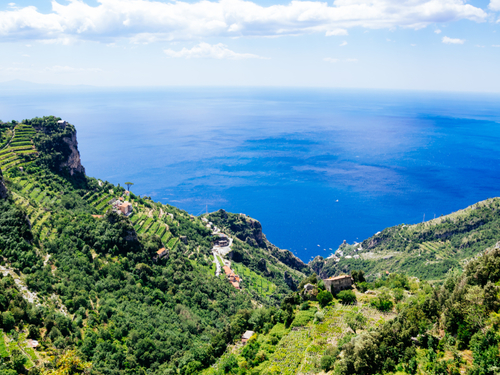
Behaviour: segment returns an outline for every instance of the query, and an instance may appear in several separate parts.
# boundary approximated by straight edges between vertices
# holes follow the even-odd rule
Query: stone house
[[[335,294],[343,290],[347,290],[352,288],[353,283],[353,279],[348,275],[342,275],[340,276],[328,278],[323,280],[326,288],[329,291],[333,294]]]
[[[153,257],[153,259],[155,262],[159,259],[164,258],[162,257],[168,256],[168,250],[164,247],[160,249],[156,252],[157,255]]]
[[[126,201],[125,202],[121,204],[118,208],[124,215],[129,215],[132,211],[132,205],[130,202]]]

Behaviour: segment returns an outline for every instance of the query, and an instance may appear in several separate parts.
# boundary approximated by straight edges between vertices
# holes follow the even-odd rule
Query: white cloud
[[[449,44],[463,44],[465,43],[465,39],[451,38],[444,36],[442,39],[442,43]]]
[[[336,29],[327,31],[326,34],[326,36],[346,36],[348,35],[348,31],[344,29],[338,28]]]
[[[442,32],[440,29],[436,29],[434,32],[434,33],[439,34]]]
[[[242,59],[257,58],[261,59],[264,58],[254,54],[246,53],[237,53],[231,50],[225,45],[221,43],[213,45],[206,43],[202,42],[195,46],[190,49],[184,48],[180,51],[176,51],[169,49],[164,50],[164,52],[167,56],[177,58],[198,58],[221,59],[230,59],[235,60]]]
[[[482,48],[486,47],[483,45],[475,45],[475,47]]]
[[[33,6],[0,11],[0,39],[4,41],[21,40],[48,40],[66,43],[76,40],[88,40],[110,43],[122,39],[137,43],[148,43],[158,41],[193,40],[208,37],[276,36],[305,34],[319,32],[334,35],[346,32],[348,28],[357,27],[375,29],[400,27],[418,29],[437,22],[441,24],[466,19],[481,23],[489,17],[486,12],[461,0],[335,0],[331,6],[325,1],[292,0],[288,5],[261,6],[249,0],[200,0],[196,2],[147,0],[100,0],[97,6],[88,5],[82,0],[73,0],[62,4],[53,0],[51,13],[41,13]]]
[[[338,46],[342,47],[347,45],[349,43],[346,41],[344,41]]]
[[[492,47],[500,48],[500,45],[492,45]]]
[[[491,0],[488,7],[493,11],[500,11],[500,0]]]
[[[412,47],[415,47],[417,45],[415,44],[411,44]]]
[[[24,54],[21,56],[29,58],[31,56],[27,54]]]

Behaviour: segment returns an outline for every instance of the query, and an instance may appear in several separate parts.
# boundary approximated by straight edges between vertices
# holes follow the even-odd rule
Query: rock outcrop
[[[70,175],[74,175],[76,173],[81,173],[85,174],[85,170],[81,163],[80,155],[78,149],[78,144],[76,136],[76,130],[72,133],[70,137],[64,137],[63,140],[70,147],[71,153],[68,158],[61,166],[61,168],[67,167],[69,171]]]

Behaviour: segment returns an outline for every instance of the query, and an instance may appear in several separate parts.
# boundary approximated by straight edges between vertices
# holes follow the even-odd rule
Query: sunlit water
[[[499,195],[500,181],[500,95],[483,95],[350,90],[274,89],[211,89],[203,88],[102,90],[103,89],[0,90],[0,119],[7,120],[54,114],[77,126],[80,152],[87,174],[115,183],[134,182],[133,192],[175,205],[194,214],[223,208],[228,211],[245,213],[261,221],[268,239],[280,247],[291,249],[305,261],[318,254],[328,256],[344,239],[349,242],[360,241],[388,226],[404,223],[415,223],[457,210],[480,200]]]

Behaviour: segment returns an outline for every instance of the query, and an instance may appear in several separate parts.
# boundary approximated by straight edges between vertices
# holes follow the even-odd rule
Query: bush
[[[323,308],[325,306],[333,300],[333,296],[330,292],[326,291],[321,291],[317,296],[318,301]]]
[[[324,355],[321,359],[321,368],[325,371],[329,371],[332,369],[335,362],[335,358],[332,356],[328,355]]]
[[[314,322],[319,322],[323,321],[323,320],[325,316],[325,314],[323,312],[319,311],[317,313],[316,311],[314,318]]]
[[[370,301],[371,305],[381,311],[388,311],[392,310],[393,306],[393,303],[390,297],[387,293],[381,293],[378,297]]]
[[[346,290],[339,292],[337,295],[337,299],[338,299],[343,303],[348,304],[355,303],[357,300],[355,293],[351,290]]]

